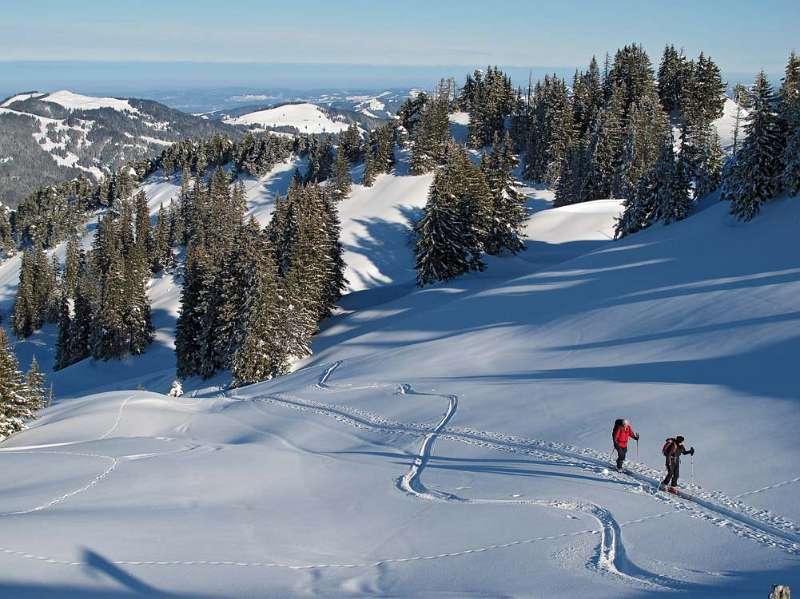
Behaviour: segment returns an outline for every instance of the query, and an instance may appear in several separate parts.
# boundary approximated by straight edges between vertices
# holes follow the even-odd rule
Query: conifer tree
[[[341,134],[339,142],[341,150],[352,166],[361,161],[363,157],[363,147],[361,135],[356,124],[352,122],[346,131]]]
[[[417,282],[420,287],[432,283],[449,280],[469,270],[469,249],[463,236],[464,224],[460,222],[456,207],[449,202],[445,190],[441,189],[445,182],[434,179],[422,217],[415,227],[417,239],[416,248],[416,260]]]
[[[339,151],[337,151],[333,171],[333,177],[332,182],[333,192],[335,199],[340,201],[346,197],[350,193],[352,185],[352,178],[350,172],[350,163],[345,152],[344,148],[340,146]]]
[[[31,411],[36,411],[44,408],[47,404],[47,394],[45,390],[45,380],[35,356],[33,356],[28,372],[25,377],[25,393],[27,401],[27,405]]]
[[[492,196],[491,217],[483,246],[488,254],[496,255],[506,251],[514,254],[525,248],[520,236],[526,215],[524,198],[514,187],[512,173],[518,162],[514,154],[510,135],[507,131],[502,141],[496,133],[490,155],[484,154],[481,167]]]
[[[675,49],[674,45],[670,44],[665,47],[658,72],[658,93],[662,106],[667,113],[672,113],[680,109],[686,70],[686,60],[684,56]]]
[[[4,329],[0,326],[0,440],[23,429],[26,422],[33,418],[36,406],[32,403],[16,358],[7,340]]]
[[[745,127],[746,137],[737,155],[736,162],[726,184],[725,196],[731,198],[731,212],[741,220],[751,220],[759,211],[762,204],[774,196],[780,188],[781,160],[783,141],[774,92],[763,70],[757,77],[750,94],[752,105]]]
[[[369,131],[365,152],[365,156],[364,169],[362,179],[362,184],[366,187],[370,187],[372,186],[379,171],[378,168],[375,147],[377,143],[376,138],[376,133],[373,131]]]
[[[285,314],[286,310],[285,297],[281,294],[276,262],[273,257],[274,253],[267,247],[261,247],[257,255],[257,259],[253,275],[253,286],[249,295],[241,343],[236,348],[232,361],[233,385],[238,386],[253,383],[286,373],[289,369],[289,357]]]
[[[800,58],[793,51],[789,57],[779,95],[779,116],[785,140],[782,161],[781,185],[791,196],[800,193]]]
[[[445,162],[447,155],[447,148],[450,137],[448,113],[451,90],[450,82],[442,80],[433,96],[425,103],[419,121],[414,128],[413,138],[414,142],[411,158],[411,173],[416,174],[423,174],[432,170]]]
[[[489,226],[493,198],[480,168],[472,165],[465,151],[452,143],[448,149],[447,163],[436,173],[422,217],[415,227],[416,237],[416,265],[418,286],[423,286],[429,283],[446,280],[472,270],[483,270],[486,264],[480,259]]]

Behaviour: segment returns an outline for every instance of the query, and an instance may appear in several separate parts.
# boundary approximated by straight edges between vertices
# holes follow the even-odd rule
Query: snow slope
[[[528,188],[527,252],[490,260],[486,271],[420,290],[414,289],[404,223],[424,201],[429,177],[380,176],[372,188],[357,187],[340,206],[351,289],[340,316],[329,320],[314,342],[315,354],[293,375],[238,390],[208,390],[204,397],[173,399],[135,387],[159,388],[170,367],[166,337],[140,358],[121,364],[85,362],[62,372],[75,397],[48,409],[31,428],[0,445],[6,485],[0,497],[0,590],[11,596],[217,596],[554,596],[641,597],[660,590],[693,597],[765,595],[772,583],[800,584],[800,511],[796,505],[798,397],[792,368],[800,351],[796,298],[800,292],[800,259],[793,249],[800,220],[798,199],[775,201],[749,225],[734,222],[721,203],[680,223],[653,228],[619,242],[610,239],[620,202],[607,200],[552,210],[549,191]],[[693,475],[685,459],[682,480],[693,501],[657,493],[662,440],[679,432],[697,449]],[[629,417],[642,438],[627,474],[607,473],[610,426],[617,417]],[[283,181],[292,166],[284,165],[248,187],[249,205],[261,215],[270,210],[275,191],[266,181]],[[151,288],[155,312],[174,308],[175,290],[158,281]],[[152,183],[148,194],[169,196],[171,182]],[[87,397],[87,389],[113,389],[120,390]]]
[[[347,121],[333,119],[318,106],[310,103],[301,103],[297,104],[286,104],[276,107],[245,114],[237,117],[230,117],[225,119],[226,124],[254,126],[265,128],[270,127],[294,127],[301,133],[317,134],[322,133],[338,133],[347,129],[349,125]]]
[[[104,108],[110,108],[122,112],[139,114],[139,111],[132,106],[127,100],[114,98],[102,97],[96,97],[77,94],[68,90],[60,90],[39,98],[43,101],[57,104],[69,110],[94,110]]]

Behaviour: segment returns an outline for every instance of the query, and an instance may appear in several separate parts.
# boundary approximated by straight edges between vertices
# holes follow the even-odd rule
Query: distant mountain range
[[[0,138],[0,201],[12,208],[38,185],[55,183],[84,174],[95,179],[124,162],[156,156],[166,145],[188,136],[209,136],[219,132],[235,137],[242,135],[241,129],[224,123],[185,113],[150,100],[86,96],[64,90],[51,93],[37,92],[19,93],[0,102],[0,124],[3,134]]]
[[[365,131],[392,117],[411,91],[407,90],[372,92],[327,91],[309,94],[306,98],[287,98],[281,94],[247,94],[228,96],[227,104],[235,107],[204,113],[190,114],[152,100],[89,96],[63,90],[50,93],[35,91],[16,94],[0,102],[0,126],[4,132],[0,139],[0,202],[13,208],[37,186],[57,183],[83,174],[97,180],[110,170],[126,162],[156,156],[167,145],[185,137],[206,137],[218,133],[238,138],[248,130],[267,130],[292,134],[337,133],[355,122]]]

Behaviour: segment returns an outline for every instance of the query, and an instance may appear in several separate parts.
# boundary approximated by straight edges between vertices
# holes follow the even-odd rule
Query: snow
[[[797,429],[800,424],[794,368],[800,349],[796,298],[800,292],[800,258],[794,250],[800,217],[798,198],[773,201],[748,225],[731,220],[725,203],[715,204],[677,224],[659,225],[621,241],[609,239],[621,204],[614,199],[552,209],[550,191],[528,187],[527,251],[513,257],[489,258],[487,271],[423,289],[414,288],[408,230],[426,197],[431,176],[380,175],[370,189],[359,185],[339,204],[351,293],[342,300],[342,314],[325,322],[314,343],[314,355],[290,376],[236,390],[188,388],[182,397],[167,397],[175,375],[171,345],[180,285],[167,275],[149,287],[158,339],[143,356],[120,362],[83,362],[50,376],[61,400],[28,429],[0,445],[5,485],[0,497],[0,589],[10,596],[81,596],[126,594],[208,596],[531,596],[640,597],[660,590],[689,596],[764,597],[773,583],[800,585],[800,510],[797,505]],[[687,455],[681,481],[691,500],[654,491],[662,466],[661,441],[680,432],[697,448],[693,475]],[[246,182],[250,212],[264,223],[297,164],[284,162],[263,178]],[[629,473],[608,472],[611,426],[616,417],[630,418],[642,441],[630,449]],[[178,192],[177,184],[155,175],[145,187],[153,210]],[[0,306],[6,314],[19,258],[0,264]],[[42,331],[30,343],[51,343]]]
[[[716,120],[712,123],[715,128],[720,139],[720,146],[727,151],[731,151],[733,143],[736,120],[737,103],[726,97],[723,109],[723,116]],[[745,135],[744,129],[745,121],[748,111],[742,108],[740,112],[739,131],[739,141],[741,142]]]
[[[122,112],[139,114],[139,111],[132,106],[127,100],[104,97],[96,97],[77,94],[67,90],[61,90],[49,94],[41,100],[57,104],[69,110],[94,110],[104,108],[110,108]]]
[[[302,133],[318,134],[323,133],[339,133],[349,128],[349,122],[338,120],[334,120],[319,107],[310,103],[301,103],[299,104],[287,104],[246,114],[238,117],[231,117],[224,119],[227,124],[267,127],[283,127],[287,126],[294,127]]]
[[[470,123],[470,116],[468,112],[458,111],[450,114],[449,117],[449,121],[454,124],[464,126],[468,126]]]
[[[411,241],[411,230],[427,200],[428,190],[433,179],[432,175],[409,176],[383,175],[377,177],[372,187],[354,185],[351,194],[339,204],[339,212],[342,225],[341,241],[343,245],[349,291],[359,291],[384,285],[406,283],[415,280],[413,249]]]
[[[29,92],[15,95],[9,98],[4,102],[0,106],[4,108],[8,107],[12,104],[19,101],[23,101],[32,98],[39,98],[47,94],[39,92]]]

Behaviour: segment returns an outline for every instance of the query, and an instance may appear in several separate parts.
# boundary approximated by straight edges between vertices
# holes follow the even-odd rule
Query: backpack
[[[624,426],[624,419],[619,419],[615,420],[614,426],[612,432],[612,438],[616,436],[617,431]]]
[[[675,443],[675,438],[667,438],[662,448],[662,454],[667,458],[671,453],[672,448]]]

